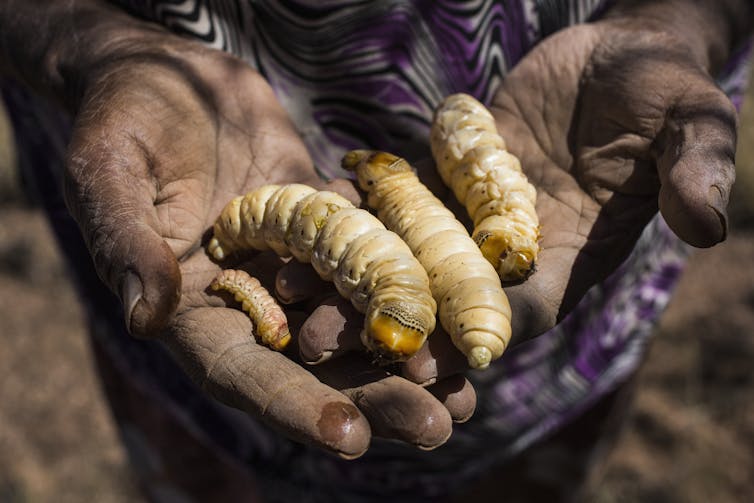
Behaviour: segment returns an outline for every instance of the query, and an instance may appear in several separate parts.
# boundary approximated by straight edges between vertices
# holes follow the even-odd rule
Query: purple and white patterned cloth
[[[669,298],[689,251],[658,217],[649,224],[629,258],[607,281],[593,288],[561,324],[540,337],[509,350],[488,372],[470,374],[480,400],[473,419],[457,427],[447,444],[429,453],[377,439],[364,457],[350,462],[284,439],[247,416],[208,399],[193,386],[161,348],[126,336],[116,298],[106,292],[82,257],[88,256],[59,198],[46,196],[49,214],[62,245],[77,270],[80,288],[88,303],[93,332],[123,375],[162,403],[182,425],[243,466],[250,467],[263,482],[261,491],[271,501],[377,501],[388,497],[395,501],[419,501],[452,491],[570,422],[623,382],[638,366],[654,327]],[[463,91],[487,102],[506,73],[542,38],[566,26],[590,20],[606,7],[604,1],[513,0],[509,1],[391,0],[375,2],[336,0],[307,1],[237,0],[133,0],[117,2],[133,13],[242,58],[265,75],[298,128],[323,177],[340,176],[339,159],[348,149],[369,147],[387,150],[411,159],[429,155],[427,141],[432,110],[447,94]],[[47,131],[52,139],[60,138],[66,126],[50,121],[50,114],[12,90],[5,91],[22,144],[28,132]],[[62,158],[38,160],[39,150],[22,149],[29,178],[43,194],[53,192],[62,171]],[[719,82],[738,106],[748,71],[743,56],[731,62]]]
[[[248,62],[266,78],[295,123],[323,176],[345,175],[338,166],[344,151],[364,146],[391,151],[413,160],[419,153],[429,157],[427,141],[432,110],[449,94],[464,91],[487,103],[507,71],[543,37],[561,28],[587,19],[605,3],[599,0],[561,1],[515,1],[391,0],[368,2],[357,0],[300,1],[186,0],[181,1],[129,0],[116,2],[142,17],[162,24],[177,33],[199,39],[212,47],[233,53]]]

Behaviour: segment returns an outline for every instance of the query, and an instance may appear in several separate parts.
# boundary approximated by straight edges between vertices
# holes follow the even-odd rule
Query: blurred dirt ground
[[[596,473],[588,501],[599,503],[640,502],[741,502],[754,500],[754,275],[754,198],[745,196],[754,192],[754,94],[745,105],[739,143],[739,177],[732,202],[732,227],[728,241],[710,250],[699,251],[691,261],[661,325],[640,376],[638,394],[625,431],[603,468]],[[95,377],[85,338],[82,314],[47,226],[38,210],[28,205],[19,192],[11,167],[14,161],[10,143],[10,132],[0,109],[0,338],[0,503],[41,502],[141,502]]]
[[[0,503],[42,502],[114,502],[139,501],[127,468],[124,451],[119,443],[96,378],[86,341],[83,315],[50,231],[40,211],[28,205],[19,191],[15,174],[9,167],[14,161],[9,145],[10,130],[0,109],[0,337],[2,341],[0,352]]]

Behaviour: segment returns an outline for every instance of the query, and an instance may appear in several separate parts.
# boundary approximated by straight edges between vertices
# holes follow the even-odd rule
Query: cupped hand
[[[553,327],[575,306],[589,288],[606,278],[628,256],[645,226],[659,210],[677,236],[694,246],[711,246],[725,238],[728,195],[734,178],[734,157],[736,138],[736,115],[734,107],[682,40],[663,30],[630,21],[613,19],[566,29],[541,42],[506,76],[490,107],[508,149],[520,159],[523,170],[537,189],[537,209],[541,227],[541,249],[534,272],[523,283],[505,286],[512,307],[513,345],[536,336]],[[428,383],[464,370],[467,362],[442,333],[436,331],[422,350],[403,366],[403,375],[413,381]],[[304,331],[306,350],[311,360],[340,354],[353,348],[355,336],[333,338],[331,334],[312,327]],[[418,163],[419,176],[462,220],[469,221],[464,210],[426,165]]]
[[[453,417],[468,416],[474,405],[473,392],[464,380],[454,379],[433,391],[379,369],[360,357],[349,358],[310,370],[300,364],[295,353],[279,354],[254,341],[250,319],[207,288],[221,267],[209,259],[202,245],[222,207],[233,197],[262,184],[298,182],[319,185],[311,160],[290,121],[261,75],[233,57],[167,35],[164,44],[119,43],[110,59],[85,80],[89,83],[78,111],[70,149],[66,185],[66,201],[81,229],[101,279],[122,298],[127,327],[134,336],[160,339],[200,387],[221,401],[256,416],[289,437],[328,449],[346,458],[358,457],[367,449],[372,435],[394,438],[426,449],[441,445],[451,433]],[[250,268],[270,285],[281,262],[262,254]],[[328,324],[327,306],[318,311],[318,320]],[[307,313],[291,313],[293,319],[303,319]],[[465,398],[459,407],[458,392]]]
[[[725,239],[727,225],[726,208],[734,174],[737,112],[684,41],[668,31],[632,19],[612,19],[567,29],[542,42],[510,73],[493,99],[492,112],[511,152],[518,156],[529,179],[537,188],[537,210],[541,225],[541,250],[536,271],[527,281],[507,289],[514,314],[514,342],[540,334],[561,320],[593,285],[605,279],[627,257],[647,223],[659,211],[676,235],[693,246],[711,246]]]

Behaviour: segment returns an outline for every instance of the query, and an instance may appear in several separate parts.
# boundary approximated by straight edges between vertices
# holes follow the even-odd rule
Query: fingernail
[[[333,447],[340,456],[346,459],[354,459],[362,455],[367,449],[369,442],[369,435],[364,433],[369,431],[368,424],[357,408],[350,403],[336,402],[331,402],[324,405],[317,425],[320,437],[324,444]]]
[[[425,378],[427,379],[416,381],[412,381],[414,382],[420,386],[424,387],[432,385],[438,382],[438,380],[436,376],[435,377]]]
[[[303,296],[287,296],[283,295],[280,291],[276,291],[276,296],[280,303],[287,305],[298,303],[306,298]]]
[[[473,416],[474,412],[474,410],[472,410],[472,411],[464,415],[458,416],[460,417],[455,417],[453,418],[453,422],[457,424],[462,424],[466,422]]]
[[[447,442],[453,432],[452,421],[448,412],[444,410],[444,414],[437,416],[430,416],[427,418],[422,437],[418,439],[415,445],[421,450],[428,451],[436,449]]]
[[[716,185],[712,185],[708,191],[708,206],[714,211],[720,222],[721,229],[719,241],[717,242],[725,241],[727,234],[727,199],[723,194],[722,190]]]
[[[287,279],[278,274],[276,281],[275,289],[276,295],[279,301],[284,304],[293,304],[305,299],[307,295],[295,295],[299,292],[294,288],[289,288],[291,282]]]
[[[143,285],[139,277],[131,271],[127,271],[124,278],[121,289],[121,298],[125,313],[125,322],[129,333],[131,333],[133,312],[136,305],[142,297],[143,293]]]
[[[319,356],[313,359],[311,356],[305,357],[307,356],[301,355],[301,356],[305,363],[309,365],[315,365],[323,363],[332,358],[333,352],[325,350],[321,352]]]
[[[276,277],[276,281],[275,288],[277,295],[278,299],[282,302],[286,302],[288,298],[293,296],[286,291],[289,283],[287,279],[281,278],[279,272]]]

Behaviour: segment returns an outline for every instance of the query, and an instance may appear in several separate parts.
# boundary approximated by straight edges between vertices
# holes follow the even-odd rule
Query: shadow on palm
[[[660,209],[673,231],[689,243],[707,247],[725,238],[725,206],[732,179],[735,138],[735,113],[728,99],[676,40],[660,32],[629,30],[607,23],[570,28],[541,43],[509,74],[495,98],[492,109],[509,149],[522,160],[522,167],[538,190],[537,210],[541,226],[541,251],[536,272],[524,283],[507,288],[514,314],[514,344],[550,329],[574,307],[590,287],[606,278],[629,254],[645,226]]]

